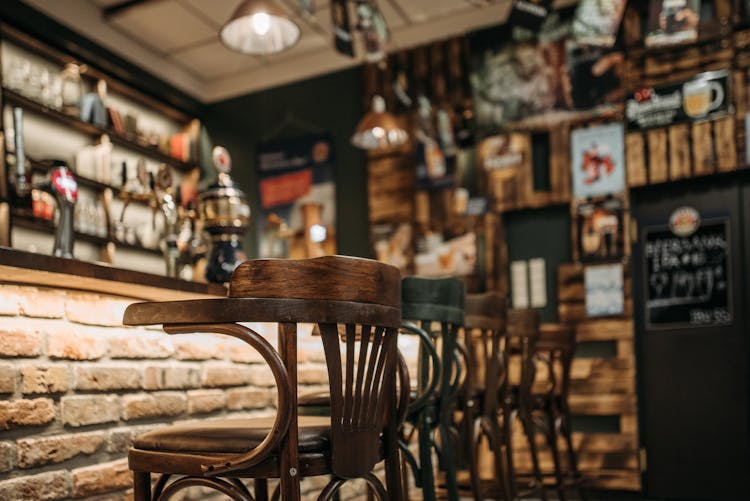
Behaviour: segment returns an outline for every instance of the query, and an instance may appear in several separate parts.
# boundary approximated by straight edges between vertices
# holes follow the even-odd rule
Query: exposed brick
[[[13,461],[16,455],[15,452],[15,445],[11,442],[0,442],[0,472],[6,472],[12,470],[14,466],[14,462]]]
[[[42,393],[61,393],[68,390],[68,370],[66,365],[27,365],[20,368],[21,380],[21,390],[23,394]]]
[[[203,367],[202,384],[209,387],[232,386],[240,386],[250,383],[257,366],[243,366],[227,364],[210,364]]]
[[[231,340],[227,350],[229,357],[233,362],[240,363],[264,363],[264,359],[257,350],[245,343],[240,341]]]
[[[231,388],[226,391],[227,397],[227,408],[231,410],[254,409],[267,407],[275,401],[276,389],[238,388]]]
[[[16,389],[16,379],[15,370],[13,366],[9,364],[2,364],[0,367],[0,393],[14,393]]]
[[[108,443],[107,452],[112,453],[126,453],[131,446],[133,439],[137,436],[163,425],[143,425],[139,426],[123,427],[110,430]]]
[[[24,399],[6,401],[0,401],[0,429],[8,429],[14,426],[37,426],[46,424],[54,420],[55,414],[54,405],[52,399],[42,398],[30,400]]]
[[[0,356],[17,357],[32,357],[42,354],[43,336],[40,323],[18,318],[20,319],[4,319],[0,326]]]
[[[35,475],[16,478],[0,482],[0,499],[4,500],[21,501],[49,501],[69,498],[68,471],[53,471]]]
[[[74,322],[83,324],[114,327],[122,325],[122,320],[124,312],[130,302],[96,294],[88,293],[68,292],[68,297],[65,306],[65,314],[68,320]]]
[[[199,367],[194,365],[179,364],[181,365],[159,366],[149,366],[144,369],[143,385],[144,389],[152,390],[161,389],[177,389],[194,388],[200,386],[200,377],[201,373]]]
[[[224,391],[220,390],[193,390],[187,392],[188,404],[188,411],[191,414],[206,413],[222,409],[226,406],[227,397]]]
[[[275,386],[275,380],[269,367],[265,365],[255,365],[248,368],[250,373],[248,383],[254,386],[265,387]]]
[[[321,364],[306,364],[298,366],[298,383],[303,384],[325,384],[328,380],[327,366]]]
[[[132,420],[153,417],[178,415],[186,411],[187,404],[185,394],[177,392],[156,392],[158,393],[127,395],[123,396],[123,405],[122,418],[125,420]]]
[[[92,433],[69,434],[38,438],[18,439],[17,444],[18,468],[30,468],[52,463],[59,463],[79,455],[90,455],[96,452],[104,444],[105,432],[90,432]]]
[[[71,325],[64,325],[52,330],[48,333],[47,344],[47,352],[50,357],[77,360],[92,360],[101,358],[106,352],[106,337],[102,332],[95,329]]]
[[[129,469],[126,458],[110,462],[76,469],[72,471],[72,494],[74,498],[80,498],[97,494],[105,493],[122,489],[129,487],[132,483],[132,475]]]
[[[60,290],[31,287],[19,287],[19,309],[21,314],[29,317],[50,318],[63,318],[65,310],[65,301],[66,297],[65,292]]]
[[[119,417],[119,410],[118,397],[114,396],[94,395],[76,395],[74,396],[66,396],[61,398],[61,415],[64,424],[75,427],[101,423],[117,421]]]
[[[182,360],[197,360],[220,359],[224,358],[226,349],[225,342],[222,338],[216,335],[202,334],[191,334],[189,335],[182,335],[175,337],[173,341],[175,349],[175,358]]]
[[[123,358],[138,359],[145,358],[150,359],[167,358],[175,351],[172,342],[165,333],[155,332],[142,329],[119,329],[110,336],[109,343],[109,353],[111,358]]]
[[[20,311],[19,297],[20,287],[13,285],[0,285],[0,315],[5,315],[12,316],[19,315]]]
[[[325,363],[325,354],[320,339],[307,339],[300,343],[298,349],[298,363]]]
[[[75,388],[79,390],[113,390],[138,389],[141,387],[142,379],[141,371],[136,367],[105,365],[80,365],[75,368]]]

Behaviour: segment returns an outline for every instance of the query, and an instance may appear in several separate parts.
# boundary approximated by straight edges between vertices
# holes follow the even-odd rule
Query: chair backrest
[[[444,349],[439,350],[440,367],[433,367],[430,374],[427,349],[420,349],[420,366],[417,379],[420,390],[428,386],[434,378],[440,376],[439,392],[447,392],[449,387],[455,392],[461,375],[454,361],[454,349],[458,330],[464,323],[465,289],[463,282],[456,278],[404,277],[401,282],[402,288],[402,316],[404,320],[417,321],[423,330],[434,336],[433,323],[440,323],[439,335]]]
[[[521,360],[521,371],[519,387],[519,399],[524,400],[529,400],[536,373],[534,357],[540,333],[540,317],[538,311],[527,309],[510,309],[507,316],[507,346],[509,351],[517,353]]]
[[[328,372],[331,403],[331,440],[333,473],[343,478],[360,477],[371,471],[380,458],[380,436],[388,420],[395,420],[396,343],[400,321],[400,274],[398,268],[371,260],[338,256],[298,260],[257,260],[245,262],[237,268],[230,284],[229,297],[266,298],[275,302],[288,302],[288,310],[280,313],[279,322],[314,322],[318,324],[323,344]]]
[[[540,336],[536,346],[536,352],[545,354],[549,376],[552,386],[550,390],[566,400],[569,393],[572,360],[576,345],[575,331],[572,326],[564,324],[549,324],[545,323],[540,326]],[[556,375],[555,370],[560,371]]]
[[[464,323],[465,343],[468,350],[469,362],[467,369],[470,384],[479,386],[485,389],[484,394],[485,401],[483,410],[486,415],[493,415],[497,411],[499,390],[507,379],[506,369],[507,365],[501,343],[501,336],[505,333],[507,312],[505,300],[498,293],[491,292],[482,294],[468,294],[466,298],[465,319]]]

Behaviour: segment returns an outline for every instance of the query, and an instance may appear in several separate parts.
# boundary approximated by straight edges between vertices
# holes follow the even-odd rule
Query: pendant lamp
[[[368,150],[380,149],[399,146],[404,144],[408,139],[408,133],[398,123],[395,117],[390,113],[386,111],[385,102],[382,96],[376,95],[372,101],[372,109],[361,119],[351,140],[352,144],[360,148]]]
[[[300,36],[300,30],[297,24],[291,19],[271,0],[244,0],[221,29],[220,36],[223,43],[232,50],[246,54],[266,55],[280,52],[289,48],[297,42]]]

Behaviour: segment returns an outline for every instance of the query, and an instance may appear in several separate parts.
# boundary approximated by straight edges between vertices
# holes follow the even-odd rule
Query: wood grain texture
[[[648,158],[649,184],[659,183],[666,182],[668,179],[667,135],[667,133],[665,129],[652,129],[647,132]]]
[[[626,164],[627,184],[631,187],[636,187],[648,184],[648,179],[645,152],[645,143],[643,134],[639,132],[626,133]]]
[[[735,141],[735,118],[732,116],[728,116],[713,121],[716,158],[716,164],[718,172],[726,172],[735,170],[737,167],[737,151]]]
[[[691,133],[692,138],[693,171],[696,176],[710,174],[714,171],[715,158],[711,122],[699,122],[693,124]]]
[[[668,131],[669,141],[669,179],[674,180],[691,177],[690,131],[689,124],[680,124],[669,127]]]
[[[345,256],[325,256],[317,258],[297,260],[280,260],[268,259],[247,261],[239,266],[235,271],[230,282],[229,297],[331,300],[375,304],[398,308],[400,304],[400,273],[398,268],[372,260]]]
[[[464,326],[469,329],[491,329],[501,331],[505,329],[506,317],[506,302],[499,294],[492,292],[481,294],[469,294],[466,296],[465,317]]]

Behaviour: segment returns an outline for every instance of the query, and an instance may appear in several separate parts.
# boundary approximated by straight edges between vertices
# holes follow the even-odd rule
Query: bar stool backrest
[[[498,293],[490,292],[482,294],[468,294],[466,300],[466,312],[464,325],[465,333],[465,343],[467,347],[469,357],[468,376],[471,381],[470,385],[484,389],[484,411],[487,415],[497,413],[499,391],[507,377],[506,370],[506,363],[500,337],[505,334],[507,317],[507,313],[505,300]]]
[[[566,402],[570,387],[570,376],[572,360],[576,345],[575,332],[573,326],[562,324],[543,324],[540,329],[540,336],[536,348],[537,353],[544,353],[548,367],[548,371],[552,386],[550,391],[559,396]],[[559,374],[554,371],[559,370]]]
[[[401,318],[401,287],[399,270],[392,266],[370,260],[339,256],[328,256],[302,260],[253,260],[242,263],[233,274],[228,296],[255,301],[275,311],[276,322],[313,322],[318,324],[323,343],[328,371],[331,405],[331,424],[332,472],[342,478],[360,477],[369,472],[381,458],[380,437],[388,419],[395,420],[394,400],[396,365],[396,341]]]
[[[536,370],[534,358],[540,333],[540,317],[538,311],[526,309],[512,309],[508,311],[507,332],[508,350],[519,355],[521,359],[521,372],[519,386],[519,401],[523,403],[528,402],[531,397],[532,387],[535,378]],[[520,409],[529,408],[525,405],[520,405]]]

